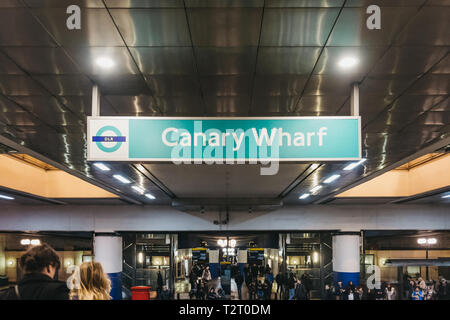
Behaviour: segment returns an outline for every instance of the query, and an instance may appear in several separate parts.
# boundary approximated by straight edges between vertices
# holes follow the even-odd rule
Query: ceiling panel
[[[243,95],[244,96],[205,96],[204,99],[206,107],[206,111],[207,115],[212,116],[245,116],[249,114],[250,107],[251,103],[251,97]]]
[[[215,46],[219,47],[244,46],[254,46],[258,45],[261,22],[262,8],[192,8],[188,10],[188,21],[190,28],[194,46]]]
[[[415,7],[385,7],[381,8],[382,16],[382,29],[369,30],[366,25],[366,20],[368,16],[366,13],[366,7],[361,8],[345,8],[341,13],[335,27],[334,27],[327,44],[329,46],[383,46],[391,44],[398,35],[398,34],[415,13],[418,9]]]
[[[251,82],[251,78],[248,76],[234,75],[236,76],[213,76],[203,77],[200,79],[202,88],[203,95],[228,96],[247,95],[251,92],[250,88]]]
[[[126,47],[116,46],[118,47],[67,47],[70,56],[74,58],[76,62],[80,67],[82,72],[89,75],[102,75],[135,74],[140,73],[132,57],[129,53]],[[97,64],[97,58],[110,58],[114,63],[113,67],[109,69],[106,69]]]
[[[102,0],[24,0],[27,6],[35,8],[44,7],[62,8],[66,8],[71,5],[77,5],[83,8],[104,8]]]
[[[248,0],[244,1],[238,0],[185,0],[186,7],[260,7],[264,6],[264,0]]]
[[[224,198],[261,197],[276,198],[283,190],[286,186],[286,182],[292,181],[308,166],[304,164],[280,164],[280,169],[278,174],[274,176],[266,176],[260,175],[260,165],[210,165],[206,166],[186,165],[180,165],[176,166],[169,164],[144,164],[159,180],[163,181],[168,188],[174,192],[177,197],[209,197]],[[184,183],[180,183],[179,177],[183,177]],[[247,179],[241,179],[244,175]],[[209,182],[214,180],[214,184]]]
[[[285,47],[281,48],[275,48],[261,48],[258,57],[257,66],[256,70],[257,74],[301,74],[306,75],[310,74],[319,55],[320,49],[319,47],[297,47],[289,48]]]
[[[150,94],[150,91],[146,82],[144,78],[140,75],[103,75],[99,76],[93,76],[94,82],[98,84],[102,94],[107,95],[113,94],[120,95],[129,95]]]
[[[162,111],[164,116],[203,116],[205,111],[204,106],[202,99],[199,95],[189,95],[191,96],[169,97],[155,97],[155,108]]]
[[[448,75],[442,74],[430,74],[432,73],[426,75],[421,78],[408,90],[408,94],[429,95],[444,95],[450,93],[450,79]]]
[[[332,116],[336,114],[338,110],[346,100],[348,98],[347,95],[328,95],[324,96],[316,95],[304,95],[299,101],[296,107],[296,111],[302,113],[314,112],[319,116]]]
[[[411,46],[404,47],[392,46],[383,57],[376,65],[371,74],[375,75],[384,74],[399,74],[410,75],[423,73],[433,66],[438,61],[447,54],[449,48],[441,47]]]
[[[382,95],[386,96],[397,95],[401,93],[407,89],[416,79],[416,77],[409,75],[396,75],[370,75],[365,79],[360,87],[360,96],[367,95]]]
[[[183,7],[183,0],[105,0],[106,4],[109,8],[158,8],[162,7],[169,8]]]
[[[0,75],[0,93],[7,95],[15,96],[28,95],[46,95],[45,91],[34,81],[30,77],[23,75]]]
[[[23,75],[24,73],[9,57],[2,52],[0,52],[0,74],[21,74]]]
[[[138,95],[140,96],[128,96],[118,95],[116,96],[107,96],[105,97],[118,113],[118,114],[122,115],[137,116],[144,113],[149,114],[156,113],[158,109],[155,109],[155,103],[152,96]]]
[[[191,47],[137,47],[133,48],[130,48],[132,54],[138,65],[141,72],[145,74],[162,74],[185,75],[194,73],[194,61],[192,49]]]
[[[7,47],[2,49],[5,53],[23,69],[28,73],[37,74],[76,74],[80,72],[78,68],[66,54],[62,48],[58,47]]]
[[[92,88],[93,84],[90,79],[83,75],[40,75],[38,76],[34,76],[33,78],[43,85],[48,91],[55,95],[61,96],[74,95],[92,95]]]
[[[128,46],[187,46],[191,44],[187,23],[184,9],[111,9],[111,13],[115,22],[119,28],[120,32]]]
[[[262,116],[270,114],[288,115],[295,112],[295,107],[299,99],[299,96],[254,96],[252,102],[251,111],[252,115],[258,115]]]
[[[308,76],[304,75],[303,76],[297,75],[263,75],[259,76],[255,76],[254,83],[254,95],[271,96],[276,95],[291,96],[296,95],[300,95],[307,81]]]
[[[450,56],[448,52],[447,52],[446,56],[438,63],[434,66],[431,72],[433,73],[442,74],[450,74]]]
[[[349,75],[347,74],[363,75],[367,74],[378,61],[387,48],[385,47],[325,47],[314,70],[314,74]],[[339,66],[339,62],[345,57],[357,57],[359,62],[356,68],[352,70],[346,70]]]
[[[448,18],[450,15],[450,7],[438,6],[434,7],[423,7],[403,31],[396,42],[396,44],[405,45],[434,45],[438,46],[443,45],[450,45],[450,22]]]
[[[196,95],[200,93],[200,87],[198,83],[198,79],[194,76],[174,75],[154,75],[145,75],[146,81],[153,95],[158,96],[177,96]]]
[[[69,30],[66,26],[67,15],[66,11],[59,8],[37,8],[32,10],[39,20],[56,40],[60,45],[67,46],[120,46],[124,44],[114,25],[112,20],[108,13],[105,9],[100,9],[88,8],[81,10],[81,21],[82,25],[80,30]]]
[[[257,47],[196,47],[195,50],[198,73],[201,75],[224,75],[247,74],[252,74],[255,69],[255,64]]]
[[[312,75],[309,81],[306,86],[304,94],[309,95],[345,95],[350,93],[351,86],[352,84],[361,80],[361,75],[347,74],[345,75]]]
[[[291,8],[298,7],[341,7],[344,2],[344,0],[266,0],[265,3],[266,7],[287,7]]]
[[[324,45],[329,33],[338,14],[339,8],[303,8],[299,9],[295,8],[284,9],[266,8],[264,14],[264,18],[261,37],[261,46],[320,46]]]
[[[29,12],[24,8],[2,8],[0,11],[0,46],[56,46],[56,44]],[[61,26],[65,26],[65,22],[64,24]]]

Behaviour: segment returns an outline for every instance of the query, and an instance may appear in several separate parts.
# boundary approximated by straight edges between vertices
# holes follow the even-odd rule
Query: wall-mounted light
[[[23,245],[29,245],[31,244],[31,240],[29,239],[21,239],[20,244]]]
[[[313,252],[313,262],[316,263],[319,261],[319,256],[318,252]]]
[[[139,252],[138,255],[138,262],[140,263],[144,263],[144,254],[141,252]]]

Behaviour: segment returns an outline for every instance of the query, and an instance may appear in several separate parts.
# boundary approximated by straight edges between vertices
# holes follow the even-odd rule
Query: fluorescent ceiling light
[[[331,176],[325,180],[324,179],[324,183],[328,183],[327,184],[332,182],[338,179],[340,176],[339,174],[335,174]]]
[[[343,57],[338,63],[339,67],[346,69],[348,69],[354,67],[359,64],[359,60],[357,58],[353,57]]]
[[[96,59],[96,64],[100,67],[106,69],[111,69],[115,65],[114,61],[110,58],[106,57],[100,57]]]
[[[423,244],[427,243],[427,239],[425,238],[419,238],[417,241],[418,244]]]
[[[30,239],[21,239],[20,243],[22,244],[20,245],[30,245],[31,242]]]
[[[120,175],[116,174],[117,175],[113,175],[114,178],[125,184],[127,184],[131,183],[131,181],[124,177]]]
[[[442,196],[442,198],[450,198],[450,194]]]
[[[133,189],[137,192],[141,194],[144,194],[145,190],[142,188],[138,186],[132,186],[132,190]]]
[[[110,171],[110,168],[104,164],[100,162],[96,162],[98,163],[94,163],[94,167],[95,166],[101,170],[104,171]]]
[[[314,193],[322,188],[322,186],[320,185],[318,185],[316,186],[309,191],[312,193]]]
[[[30,241],[31,245],[37,246],[35,245],[40,245],[41,243],[39,239],[33,239]]]
[[[0,193],[0,198],[3,199],[9,200],[13,200],[16,198],[8,196],[4,195],[1,195]]]
[[[360,160],[360,161],[352,163],[346,166],[343,170],[348,171],[353,169],[359,165],[365,162],[367,159],[364,158]]]
[[[319,164],[315,163],[311,165],[311,169],[314,170],[319,167]]]
[[[151,195],[153,194],[148,193],[144,195],[146,196],[146,197],[153,200],[154,199],[156,199],[155,196]]]
[[[435,238],[428,238],[427,241],[428,244],[436,244],[437,243],[437,239]]]
[[[300,199],[305,199],[309,197],[310,195],[310,193],[306,193],[302,194],[299,198]]]

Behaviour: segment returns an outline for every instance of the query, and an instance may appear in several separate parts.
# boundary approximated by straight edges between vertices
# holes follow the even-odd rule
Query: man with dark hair
[[[32,247],[20,258],[20,266],[25,273],[21,281],[14,287],[8,289],[0,294],[0,299],[11,300],[68,300],[69,296],[69,290],[65,282],[54,280],[60,266],[60,260],[55,250],[45,243],[41,245]]]

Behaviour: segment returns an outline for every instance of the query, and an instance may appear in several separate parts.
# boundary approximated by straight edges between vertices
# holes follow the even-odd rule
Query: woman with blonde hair
[[[70,291],[70,300],[111,300],[110,292],[111,290],[111,282],[107,275],[104,272],[102,266],[99,262],[83,262],[75,272],[72,279],[72,287]]]

